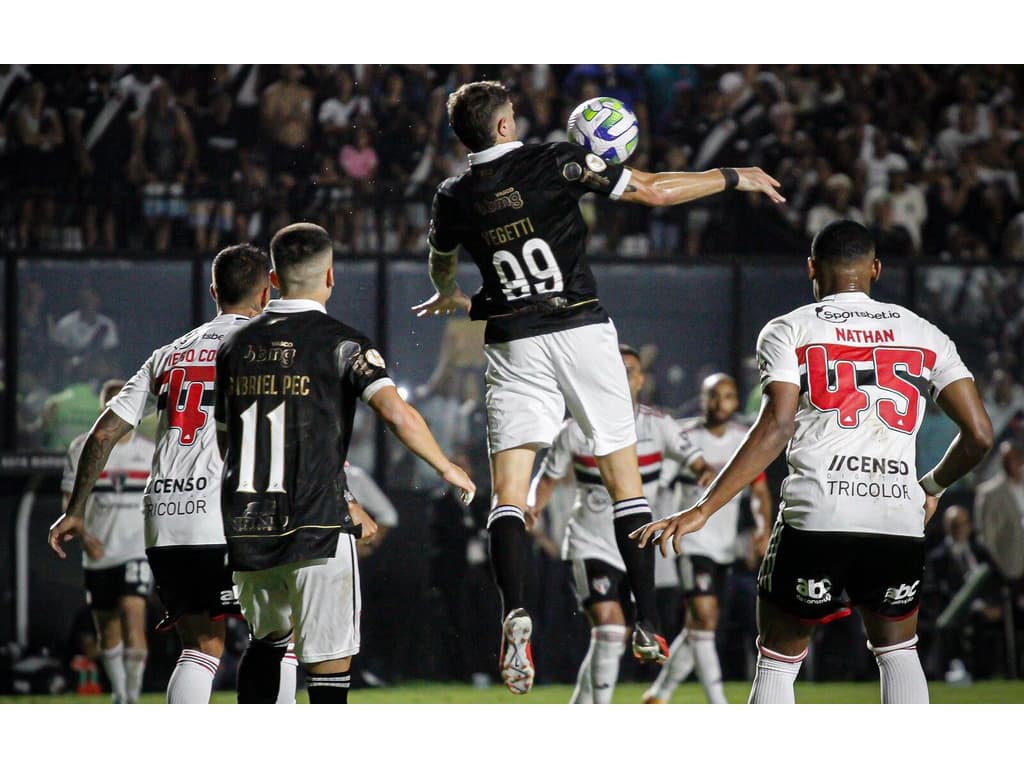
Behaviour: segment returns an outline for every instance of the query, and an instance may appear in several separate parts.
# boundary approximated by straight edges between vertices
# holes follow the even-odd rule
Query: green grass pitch
[[[423,682],[403,684],[385,688],[352,690],[349,700],[354,704],[558,704],[568,702],[573,687],[565,685],[539,685],[527,696],[513,696],[498,684],[481,690],[468,685]],[[976,682],[970,686],[957,687],[935,682],[929,684],[931,701],[936,704],[1001,703],[1024,703],[1024,681],[995,680]],[[879,703],[879,683],[799,683],[795,686],[797,703],[840,704]],[[28,695],[0,697],[0,703],[103,704],[109,701],[107,696],[80,696],[73,693],[55,696]],[[614,704],[639,703],[646,685],[637,683],[626,683],[615,688]],[[686,683],[677,690],[672,703],[693,704],[705,702],[702,690],[697,683]],[[749,690],[749,682],[728,682],[725,687],[729,703],[745,703]],[[214,693],[214,703],[234,703],[234,694],[228,690]],[[164,695],[160,693],[146,693],[142,703],[164,703]],[[298,693],[299,704],[309,702],[304,690]]]

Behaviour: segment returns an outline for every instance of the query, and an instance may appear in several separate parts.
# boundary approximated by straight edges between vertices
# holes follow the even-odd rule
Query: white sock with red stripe
[[[868,642],[868,648],[873,652],[880,671],[881,685],[881,700],[883,704],[929,704],[929,696],[926,678],[916,649],[918,638],[915,634],[911,639],[891,646],[874,647]]]
[[[101,663],[110,683],[113,703],[126,703],[126,676],[124,664],[124,645],[119,642],[115,647],[101,650]]]
[[[668,661],[663,665],[655,681],[644,694],[644,700],[653,699],[658,700],[652,703],[669,702],[678,686],[691,674],[695,665],[695,654],[689,630],[684,628],[671,643]]]
[[[714,704],[727,704],[723,686],[721,669],[715,642],[715,632],[707,630],[691,630],[690,634],[693,644],[697,675],[702,684],[709,703]]]
[[[212,691],[213,681],[219,666],[220,659],[193,649],[183,649],[168,684],[167,699],[168,704],[204,704],[209,703]]]
[[[298,665],[294,643],[289,642],[280,666],[280,682],[276,704],[296,704],[297,670]]]
[[[794,684],[800,669],[801,663],[807,654],[807,650],[796,656],[787,656],[763,647],[758,636],[757,642],[758,656],[755,675],[748,701],[751,704],[795,704]]]

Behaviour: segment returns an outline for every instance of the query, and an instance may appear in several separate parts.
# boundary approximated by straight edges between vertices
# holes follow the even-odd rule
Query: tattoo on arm
[[[628,183],[625,191],[628,192],[635,192],[638,190],[637,186],[631,183],[629,185]]]
[[[77,467],[74,486],[67,504],[67,514],[80,515],[84,512],[85,502],[91,493],[106,463],[115,442],[102,439],[91,433],[85,442]]]
[[[429,270],[430,278],[437,292],[442,296],[450,296],[458,287],[456,279],[457,271],[457,249],[447,253],[441,253],[431,247],[429,261]]]

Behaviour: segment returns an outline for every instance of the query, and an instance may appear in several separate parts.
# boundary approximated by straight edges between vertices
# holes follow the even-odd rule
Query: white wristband
[[[940,497],[947,487],[938,484],[934,477],[934,470],[931,470],[919,480],[919,484],[926,493],[931,496]]]

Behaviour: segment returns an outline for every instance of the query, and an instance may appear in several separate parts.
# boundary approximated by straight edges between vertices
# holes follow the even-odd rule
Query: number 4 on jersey
[[[913,348],[877,347],[848,347],[836,345],[816,345],[806,348],[808,398],[813,406],[822,412],[835,411],[840,428],[851,429],[860,426],[863,414],[870,409],[870,397],[861,387],[867,383],[899,396],[898,398],[876,397],[875,406],[878,417],[889,429],[912,435],[918,424],[918,409],[921,392],[915,384],[903,377],[900,372],[915,378],[921,377],[926,364],[925,350]],[[872,362],[871,368],[857,368],[855,362]],[[830,371],[835,381],[830,381]]]
[[[168,429],[179,429],[179,443],[187,447],[194,443],[198,434],[207,423],[208,415],[203,408],[203,398],[206,388],[204,382],[208,381],[212,382],[215,370],[213,366],[174,367],[168,372],[167,409]]]

